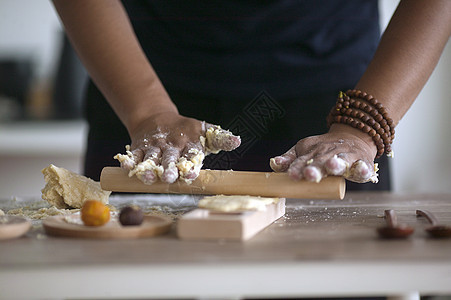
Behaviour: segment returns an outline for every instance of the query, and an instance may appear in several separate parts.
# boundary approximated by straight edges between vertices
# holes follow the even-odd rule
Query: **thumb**
[[[231,132],[227,130],[223,129],[220,126],[207,123],[205,125],[206,130],[205,133],[205,146],[207,153],[213,153],[215,154],[222,150],[227,151],[231,151],[235,149],[240,146],[241,142],[240,136],[236,136]]]

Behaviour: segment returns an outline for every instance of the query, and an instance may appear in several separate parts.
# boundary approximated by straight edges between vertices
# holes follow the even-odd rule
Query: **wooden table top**
[[[204,287],[209,283],[221,296],[274,295],[289,296],[301,294],[305,296],[332,295],[380,295],[384,293],[397,294],[416,291],[423,293],[451,294],[451,239],[435,239],[428,237],[424,229],[429,225],[425,219],[416,217],[415,209],[427,209],[434,213],[442,224],[451,225],[451,195],[424,194],[400,195],[389,193],[348,193],[344,200],[323,200],[287,199],[286,215],[247,242],[213,241],[180,241],[175,235],[175,229],[166,235],[152,238],[129,240],[94,240],[63,238],[43,236],[42,228],[35,224],[35,229],[22,238],[0,242],[0,291],[10,291],[9,296],[17,295],[12,292],[15,280],[26,280],[44,285],[51,279],[62,281],[62,274],[70,281],[89,282],[95,276],[106,276],[111,280],[102,292],[87,291],[70,294],[75,297],[104,296],[113,291],[115,296],[137,297],[151,294],[161,296],[202,296],[213,293],[213,289]],[[415,233],[407,240],[382,240],[377,235],[376,228],[385,226],[384,209],[395,209],[398,214],[398,220],[415,228]],[[140,285],[135,292],[112,287],[112,282],[119,277],[124,282],[138,280],[143,276],[156,282],[169,278],[174,285],[180,287],[178,293],[173,289],[154,286],[150,291]],[[253,276],[259,279],[259,284],[239,285],[241,276]],[[234,284],[235,289],[228,289],[219,283],[218,278]],[[65,295],[61,288],[54,294],[44,294],[48,298]],[[283,278],[275,287],[268,278]],[[122,203],[127,201],[127,196],[114,200]],[[198,280],[206,280],[205,284],[200,290]],[[248,277],[243,279],[246,283],[253,282]],[[309,282],[308,288],[299,282]],[[382,284],[373,283],[377,278]],[[45,275],[47,279],[38,280]]]

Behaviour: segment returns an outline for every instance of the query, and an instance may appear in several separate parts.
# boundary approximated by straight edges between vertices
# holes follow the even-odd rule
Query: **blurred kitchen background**
[[[82,106],[81,99],[87,75],[67,41],[50,0],[0,0],[0,199],[14,197],[40,197],[40,191],[44,186],[44,180],[40,170],[51,163],[81,173],[87,127],[82,118]],[[448,44],[437,68],[415,103],[398,127],[394,144],[395,157],[392,161],[393,171],[393,186],[395,192],[451,192],[451,119],[449,115],[451,111],[451,43]],[[382,29],[386,26],[397,4],[396,0],[381,0],[380,4]]]

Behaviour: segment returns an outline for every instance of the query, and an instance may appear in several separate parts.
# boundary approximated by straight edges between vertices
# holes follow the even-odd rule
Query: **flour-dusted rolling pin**
[[[222,170],[201,170],[199,177],[190,184],[180,181],[170,184],[164,183],[159,181],[149,185],[144,184],[135,176],[129,177],[127,172],[119,167],[105,167],[102,171],[100,181],[102,189],[110,191],[121,192],[144,193],[164,193],[187,194],[197,194],[212,195],[216,194],[233,195],[247,195],[267,197],[301,198],[308,199],[343,199],[345,192],[345,180],[341,177],[337,177],[333,176],[324,178],[321,182],[317,183],[305,181],[306,180],[296,181],[292,180],[286,173],[258,172]]]

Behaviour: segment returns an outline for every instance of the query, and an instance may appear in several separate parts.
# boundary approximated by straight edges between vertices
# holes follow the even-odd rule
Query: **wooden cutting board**
[[[219,239],[245,241],[251,238],[285,214],[285,199],[281,198],[278,203],[267,205],[266,211],[248,211],[240,213],[220,213],[212,212],[206,209],[198,208],[184,215],[178,220],[177,227],[177,234],[179,238],[186,240],[215,240]]]
[[[118,167],[105,167],[102,171],[100,181],[102,189],[110,191],[120,192],[143,193],[161,193],[194,194],[215,195],[219,194],[230,195],[246,195],[268,197],[299,198],[310,199],[343,199],[345,192],[345,180],[341,177],[331,176],[325,178],[318,183],[303,180],[299,181],[292,180],[286,173],[234,171],[229,170],[225,171],[221,170],[201,170],[199,177],[190,184],[180,181],[171,184],[167,184],[162,182],[156,182],[151,185],[143,184],[136,176],[129,177],[126,171]]]
[[[65,216],[55,216],[49,217],[43,221],[43,226],[47,234],[54,236],[78,238],[99,239],[131,239],[149,237],[160,235],[168,232],[172,225],[172,221],[170,218],[161,216],[145,216],[142,224],[138,226],[123,226],[116,220],[112,220],[102,226],[86,226],[81,223],[79,215],[72,215],[67,217],[74,219],[70,223],[65,218]]]

